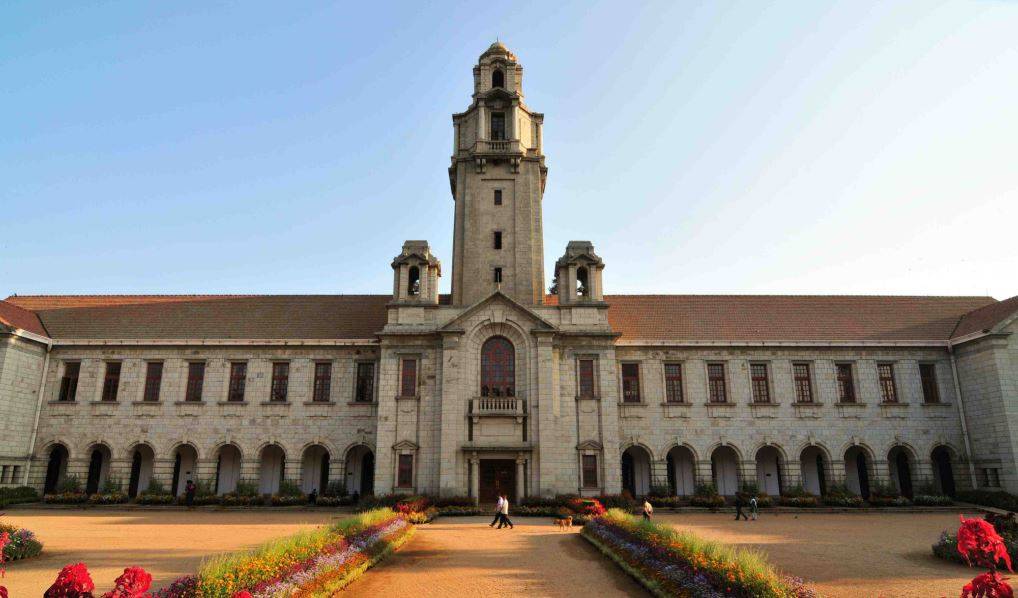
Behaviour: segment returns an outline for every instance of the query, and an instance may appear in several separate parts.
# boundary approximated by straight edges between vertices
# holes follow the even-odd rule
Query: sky
[[[335,2],[178,2],[2,3],[0,14],[0,294],[178,293],[389,293],[392,261],[405,239],[426,239],[446,266],[443,293],[451,280],[453,207],[447,172],[452,145],[451,114],[468,108],[476,58],[498,37],[523,64],[526,105],[545,114],[544,147],[549,171],[544,207],[546,279],[570,239],[591,240],[605,263],[605,293],[989,295],[1001,299],[1018,294],[1018,1],[750,2]]]

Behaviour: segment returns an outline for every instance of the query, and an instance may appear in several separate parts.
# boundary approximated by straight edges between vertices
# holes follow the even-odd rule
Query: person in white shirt
[[[489,527],[493,527],[502,520],[502,514],[503,500],[502,496],[499,496],[495,508],[495,514],[494,518]]]
[[[503,495],[501,498],[501,520],[498,527],[500,529],[507,525],[512,529],[514,528],[513,524],[508,516],[509,508],[509,502],[507,496]]]
[[[649,501],[645,499],[643,506],[643,519],[650,522],[653,512],[653,508]]]

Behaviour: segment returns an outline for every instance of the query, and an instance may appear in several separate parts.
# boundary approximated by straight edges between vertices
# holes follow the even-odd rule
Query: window
[[[146,376],[143,396],[143,400],[147,402],[155,402],[159,400],[161,381],[163,366],[163,362],[148,362],[146,368]]]
[[[492,88],[504,88],[504,72],[500,69],[496,69],[492,72],[491,83]]]
[[[795,389],[796,402],[801,403],[809,403],[813,402],[813,398],[810,373],[810,365],[807,363],[793,363],[793,374]]]
[[[198,402],[202,401],[203,384],[205,369],[205,362],[188,362],[188,373],[185,397],[185,401],[192,402]]]
[[[939,403],[940,399],[936,376],[935,365],[929,363],[919,364],[922,391],[924,403]]]
[[[412,358],[406,358],[402,360],[401,367],[400,395],[404,397],[413,397],[417,396],[417,360]]]
[[[121,368],[121,362],[107,362],[101,398],[102,402],[115,402],[117,398]]]
[[[515,350],[513,345],[506,337],[495,336],[486,340],[481,349],[481,396],[515,396]]]
[[[981,468],[983,487],[997,488],[1000,487],[999,474],[999,468]]]
[[[582,484],[583,488],[598,488],[598,478],[597,455],[586,455],[586,454],[582,456]]]
[[[228,396],[228,402],[243,402],[245,399],[245,394],[247,362],[231,362]]]
[[[720,363],[707,363],[708,377],[709,403],[726,403],[727,399],[724,364]]]
[[[361,362],[357,364],[356,377],[355,402],[370,403],[374,401],[374,362]]]
[[[878,374],[882,401],[885,403],[895,403],[898,401],[893,369],[893,364],[889,363],[882,363],[878,365]]]
[[[494,205],[499,206],[503,204],[502,189],[494,189]]]
[[[64,373],[61,382],[60,391],[57,399],[62,402],[71,402],[75,400],[78,381],[80,370],[80,362],[66,362],[64,368]]]
[[[502,250],[502,231],[494,231],[494,249],[498,250]]]
[[[578,362],[578,396],[582,398],[595,398],[594,373],[594,359],[580,359]]]
[[[750,364],[752,392],[752,398],[754,403],[770,403],[768,367],[767,364],[761,363]]]
[[[682,382],[682,367],[680,363],[667,363],[664,365],[665,377],[666,403],[680,403],[684,402]]]
[[[408,288],[407,286],[408,295],[412,296],[416,296],[420,294],[420,285],[421,287],[420,278],[420,268],[417,266],[413,266],[409,268],[408,275]]]
[[[287,400],[288,386],[289,362],[274,362],[272,365],[272,375],[270,401],[275,402],[284,402]]]
[[[493,272],[494,274],[493,279],[495,283],[501,283],[502,281],[502,268],[500,267],[496,267]]]
[[[312,397],[312,402],[330,402],[331,380],[332,362],[316,362],[314,368],[314,377]]]
[[[844,363],[836,365],[836,369],[838,393],[839,402],[846,403],[854,403],[856,399],[854,388],[853,372],[851,364]]]
[[[639,364],[635,363],[625,363],[621,365],[622,373],[623,397],[623,402],[632,403],[636,403],[641,402],[639,374]]]
[[[587,268],[582,266],[577,269],[576,277],[577,285],[576,293],[578,297],[588,297],[588,287],[589,289],[588,279],[589,277]]]
[[[401,454],[398,458],[397,488],[409,488],[413,486],[413,466],[414,456],[409,454]]]
[[[489,140],[506,140],[505,114],[501,112],[493,112],[490,117],[491,130]]]

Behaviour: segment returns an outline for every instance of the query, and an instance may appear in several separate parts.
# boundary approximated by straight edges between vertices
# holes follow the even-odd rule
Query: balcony
[[[524,152],[519,140],[478,140],[475,144],[472,153],[478,156],[522,156]]]
[[[526,413],[526,400],[516,397],[479,397],[471,400],[470,411],[470,415],[475,417],[482,416],[498,416],[523,417]]]

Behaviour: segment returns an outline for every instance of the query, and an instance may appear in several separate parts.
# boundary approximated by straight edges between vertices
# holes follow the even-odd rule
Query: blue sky
[[[1001,299],[1018,293],[1018,43],[1018,1],[874,2],[840,2],[283,3],[5,3],[0,9],[0,211],[0,293],[389,293],[392,261],[404,239],[425,238],[450,269],[453,207],[447,177],[452,131],[450,114],[467,108],[475,59],[497,36],[520,56],[528,106],[545,114],[545,150],[550,171],[544,205],[546,276],[569,239],[590,239],[606,263],[605,288],[608,293],[710,293],[989,294]]]

